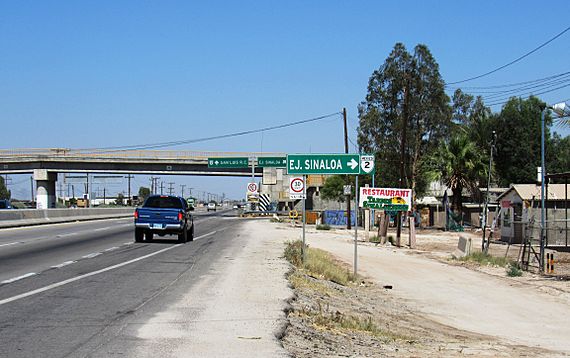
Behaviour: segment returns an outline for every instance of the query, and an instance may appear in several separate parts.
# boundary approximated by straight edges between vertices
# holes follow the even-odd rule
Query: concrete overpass
[[[255,158],[262,157],[277,157],[287,155],[282,153],[240,152],[209,152],[187,151],[147,150],[78,150],[62,148],[50,148],[48,149],[8,149],[0,150],[0,174],[17,174],[32,173],[37,186],[36,197],[39,208],[48,208],[55,207],[56,182],[58,173],[96,173],[186,175],[223,176],[237,176],[246,177],[252,175],[251,160],[249,168],[208,168],[208,158],[239,157]],[[262,176],[264,169],[258,167],[255,159],[254,176]]]

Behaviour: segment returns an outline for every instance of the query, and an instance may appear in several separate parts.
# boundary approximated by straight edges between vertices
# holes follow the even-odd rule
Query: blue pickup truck
[[[142,207],[136,209],[134,214],[135,220],[135,242],[152,241],[154,233],[160,236],[169,235],[177,235],[179,243],[185,243],[193,240],[194,234],[194,228],[193,217],[191,212],[194,208],[188,206],[186,200],[180,197],[164,195],[155,195],[147,198]]]

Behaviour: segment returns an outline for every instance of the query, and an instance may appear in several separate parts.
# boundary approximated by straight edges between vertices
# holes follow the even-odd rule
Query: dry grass
[[[350,271],[350,270],[337,261],[328,253],[322,250],[307,247],[306,256],[306,261],[303,263],[302,254],[302,242],[298,240],[291,242],[287,242],[284,252],[285,258],[291,263],[298,268],[305,270],[309,275],[337,283],[345,286],[351,282],[356,282],[356,277]]]

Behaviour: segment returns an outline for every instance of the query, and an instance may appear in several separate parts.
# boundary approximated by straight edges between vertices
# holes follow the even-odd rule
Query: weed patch
[[[305,270],[309,275],[327,280],[345,286],[350,282],[355,282],[356,278],[350,271],[350,270],[337,261],[327,252],[319,249],[309,248],[307,245],[306,262],[303,263],[302,256],[302,242],[298,240],[291,242],[287,242],[284,252],[284,255],[287,260],[296,267]]]
[[[510,260],[504,257],[497,257],[481,252],[476,252],[469,255],[459,259],[459,261],[479,263],[478,264],[482,265],[489,265],[494,266],[505,267],[511,263]]]

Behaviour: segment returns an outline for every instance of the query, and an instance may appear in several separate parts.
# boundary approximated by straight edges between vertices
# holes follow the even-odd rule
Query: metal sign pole
[[[252,174],[252,178],[251,182],[254,183],[255,181],[255,175],[254,177],[255,169],[255,157],[252,157],[250,158],[251,160]],[[255,211],[256,207],[254,202],[253,202],[251,203],[250,204],[250,209],[251,211]]]
[[[359,175],[356,175],[355,182],[355,204],[354,208],[355,212],[355,222],[354,229],[355,227],[354,249],[354,275],[356,279],[357,271],[357,251],[358,229],[358,213],[359,197],[358,176]]]
[[[303,219],[302,238],[302,255],[303,263],[307,262],[306,261],[306,253],[305,236],[306,214],[306,175],[303,175],[303,189],[302,210]]]

